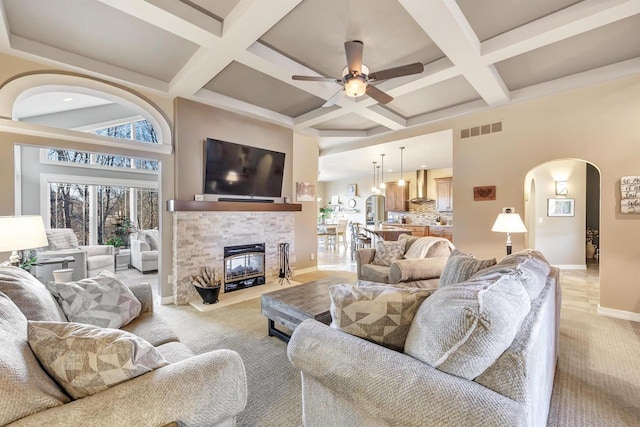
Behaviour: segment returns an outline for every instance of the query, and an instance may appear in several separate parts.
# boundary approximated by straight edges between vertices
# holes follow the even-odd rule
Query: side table
[[[118,249],[115,255],[116,270],[125,270],[129,268],[130,262],[130,253],[131,253],[130,249]]]

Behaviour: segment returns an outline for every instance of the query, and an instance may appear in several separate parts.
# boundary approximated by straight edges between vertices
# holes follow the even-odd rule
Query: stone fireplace
[[[265,243],[257,243],[259,244],[238,245],[234,246],[224,247],[224,272],[223,276],[224,288],[224,292],[229,292],[254,286],[265,284],[265,255]]]
[[[229,246],[246,245],[255,242],[264,242],[264,276],[267,283],[278,280],[279,266],[278,243],[289,243],[292,255],[290,261],[293,270],[295,263],[295,213],[291,211],[214,211],[169,209],[173,211],[173,298],[175,304],[188,304],[190,300],[199,297],[190,282],[190,276],[197,274],[202,266],[214,268],[219,275],[223,277],[225,265],[224,248]]]

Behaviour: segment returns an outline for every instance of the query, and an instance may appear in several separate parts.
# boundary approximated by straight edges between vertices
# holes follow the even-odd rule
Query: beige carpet
[[[548,424],[554,426],[640,426],[640,324],[632,322],[598,316],[595,312],[594,300],[597,305],[597,289],[582,277],[573,277],[571,273],[563,274],[563,303],[561,327],[561,353],[557,371]],[[248,405],[238,419],[238,426],[301,426],[300,378],[297,371],[292,368],[286,356],[286,344],[278,339],[267,336],[267,321],[260,313],[260,299],[256,298],[203,314],[188,306],[159,306],[158,311],[170,321],[183,342],[198,353],[221,348],[228,348],[237,351],[243,359],[247,372],[249,391]],[[300,282],[315,280],[329,276],[343,277],[346,283],[355,279],[353,273],[332,271],[312,273],[295,277]]]

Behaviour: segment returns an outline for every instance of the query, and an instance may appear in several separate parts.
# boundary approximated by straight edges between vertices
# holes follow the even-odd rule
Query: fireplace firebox
[[[224,291],[229,292],[254,286],[265,284],[265,243],[252,244],[224,247]]]

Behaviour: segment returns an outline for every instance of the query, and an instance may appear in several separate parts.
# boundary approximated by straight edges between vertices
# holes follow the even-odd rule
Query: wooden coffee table
[[[335,284],[347,282],[343,279],[323,279],[284,289],[263,294],[261,298],[261,312],[268,320],[268,335],[277,337],[288,343],[290,335],[275,328],[276,321],[292,331],[303,321],[307,319],[314,319],[328,325],[331,321],[330,308],[329,287]]]

